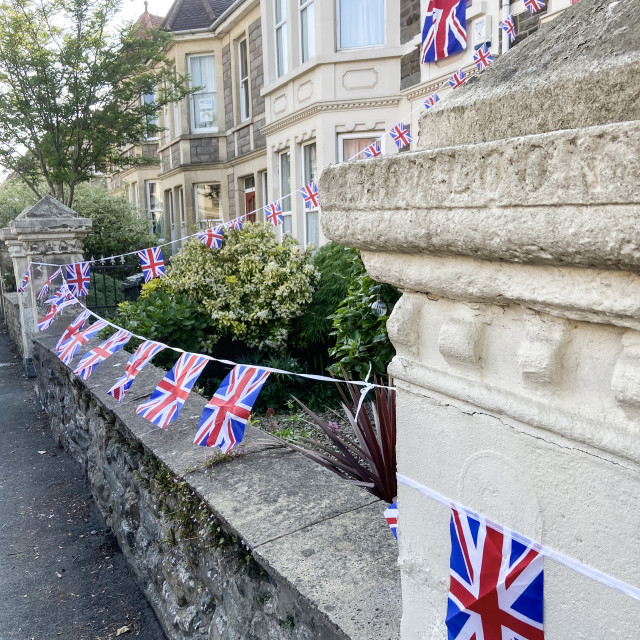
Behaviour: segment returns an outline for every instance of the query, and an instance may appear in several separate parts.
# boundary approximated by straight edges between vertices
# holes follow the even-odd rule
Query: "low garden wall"
[[[33,343],[40,398],[48,414],[54,436],[85,469],[96,500],[169,638],[200,640],[230,639],[235,640],[297,638],[380,640],[399,638],[401,603],[397,548],[382,516],[386,505],[361,489],[349,485],[260,430],[248,426],[240,456],[215,456],[214,450],[192,445],[205,399],[192,392],[178,419],[162,431],[135,413],[135,408],[150,395],[164,373],[150,364],[140,373],[122,406],[105,393],[122,373],[129,354],[119,352],[98,367],[86,383],[58,360],[52,348],[67,322],[55,326]],[[96,339],[83,347],[83,353],[96,344]]]
[[[8,329],[9,334],[22,356],[23,355],[20,318],[19,299],[19,294],[15,292],[7,292],[3,294],[3,301],[4,319]]]

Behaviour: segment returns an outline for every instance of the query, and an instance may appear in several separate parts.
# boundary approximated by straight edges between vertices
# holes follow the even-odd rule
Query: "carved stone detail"
[[[539,314],[529,313],[526,320],[525,337],[518,350],[517,356],[523,381],[530,384],[542,384],[559,383],[562,375],[562,362],[561,353],[567,339],[568,324],[564,321],[547,317],[543,318]]]
[[[419,358],[419,338],[421,315],[423,304],[422,296],[418,294],[404,293],[393,309],[386,326],[388,335],[398,354],[407,357]]]
[[[486,317],[470,307],[464,307],[455,315],[446,320],[441,327],[438,339],[438,347],[441,354],[451,366],[477,369],[482,367],[485,332],[488,321]]]
[[[615,364],[612,376],[611,387],[617,401],[626,411],[630,411],[640,416],[640,332],[630,331],[623,335],[622,341],[623,349]]]

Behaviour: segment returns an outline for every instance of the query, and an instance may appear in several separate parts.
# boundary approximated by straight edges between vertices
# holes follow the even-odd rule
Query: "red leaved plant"
[[[370,405],[372,421],[363,403],[356,420],[356,414],[360,396],[359,389],[353,385],[348,384],[350,399],[338,384],[338,388],[343,399],[342,406],[345,414],[355,433],[357,441],[339,432],[334,426],[313,412],[295,397],[294,399],[314,422],[322,429],[336,449],[331,448],[309,438],[300,439],[312,447],[304,447],[287,442],[288,446],[315,461],[349,482],[365,488],[374,495],[390,503],[395,499],[397,492],[396,467],[396,407],[395,390],[381,387],[374,387],[375,399]],[[388,386],[392,386],[392,381],[389,376]]]

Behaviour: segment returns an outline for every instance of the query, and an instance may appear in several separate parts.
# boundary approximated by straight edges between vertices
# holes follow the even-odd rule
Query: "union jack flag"
[[[24,293],[26,287],[30,279],[30,271],[31,265],[29,264],[26,271],[22,281],[20,285],[17,289],[17,292],[22,293]]]
[[[72,295],[77,296],[87,296],[90,277],[90,262],[82,262],[68,265],[65,265],[66,273],[66,280],[70,287]]]
[[[525,7],[529,10],[531,14],[535,14],[543,8],[545,7],[545,3],[540,0],[524,0]]]
[[[381,150],[380,145],[378,141],[376,141],[364,149],[363,152],[366,158],[377,157],[381,155]]]
[[[160,246],[139,251],[138,254],[143,272],[145,277],[145,284],[153,279],[165,274],[165,265],[164,265],[162,252]]]
[[[37,297],[38,301],[39,300],[46,296],[49,290],[49,287],[52,281],[58,277],[61,273],[61,268],[58,268],[47,280],[41,289]]]
[[[113,397],[119,402],[122,402],[126,393],[133,383],[137,375],[152,358],[166,346],[158,342],[148,341],[144,341],[130,357],[125,369],[125,373],[112,387],[107,393]]]
[[[210,228],[203,231],[199,232],[197,236],[201,243],[211,249],[218,249],[222,246],[223,234],[222,224],[214,228]]]
[[[264,207],[264,212],[265,210],[267,220],[275,227],[283,223],[283,218],[280,200],[275,202],[271,203]]]
[[[474,54],[473,58],[477,68],[481,71],[487,67],[493,60],[492,56],[489,50],[487,49],[486,44],[483,44]]]
[[[446,621],[450,640],[544,640],[543,619],[543,557],[532,548],[516,540],[508,533],[489,526],[483,518],[477,519],[453,508],[450,527],[452,546],[450,566],[450,588]]]
[[[57,313],[68,306],[75,304],[78,301],[74,298],[61,298],[59,301],[52,303],[49,310],[42,320],[38,322],[38,327],[41,332],[49,328],[54,321]]]
[[[207,363],[208,358],[196,354],[182,353],[178,361],[162,380],[152,394],[148,401],[139,406],[135,412],[161,428],[165,428],[169,423],[177,418],[184,403],[195,382]]]
[[[70,337],[78,332],[82,327],[91,314],[88,310],[85,310],[79,314],[67,328],[61,336],[57,343],[55,348],[58,353],[62,346]]]
[[[243,221],[241,217],[238,217],[231,220],[226,223],[226,227],[229,229],[237,230],[241,230],[242,228]]]
[[[73,373],[79,376],[86,381],[97,365],[114,353],[121,349],[131,338],[131,333],[123,329],[120,329],[100,345],[94,348],[81,359]]]
[[[204,409],[194,443],[198,445],[211,447],[217,446],[225,453],[243,439],[245,427],[254,403],[264,383],[269,376],[269,372],[263,369],[244,365],[236,365],[225,378],[219,388]]]
[[[499,25],[500,28],[505,31],[508,36],[510,41],[513,42],[516,36],[516,31],[515,24],[513,18],[510,13],[507,18],[502,22]]]
[[[65,282],[63,282],[58,289],[54,295],[45,301],[45,304],[57,304],[66,299],[70,299],[74,297],[72,293]]]
[[[314,181],[300,189],[300,193],[302,194],[304,200],[305,208],[309,209],[318,208],[319,206],[319,201],[318,188],[316,182]]]
[[[390,133],[392,138],[398,147],[400,149],[409,144],[412,139],[410,135],[408,130],[402,122],[391,128]]]
[[[60,347],[57,351],[58,356],[63,363],[67,365],[73,360],[80,346],[84,345],[90,339],[103,329],[108,326],[107,322],[103,320],[98,320],[82,332],[77,332],[71,335],[69,339],[64,343]]]
[[[386,520],[394,537],[397,539],[397,521],[398,511],[397,504],[395,501],[385,510],[384,515]]]
[[[455,89],[462,85],[467,79],[462,69],[458,69],[449,79],[449,83],[452,88]]]
[[[450,55],[460,52],[466,48],[466,0],[430,0],[425,18],[422,35],[423,48],[422,53],[422,63],[434,62]]]
[[[440,99],[437,93],[434,93],[425,100],[424,103],[425,108],[428,110],[436,104]]]

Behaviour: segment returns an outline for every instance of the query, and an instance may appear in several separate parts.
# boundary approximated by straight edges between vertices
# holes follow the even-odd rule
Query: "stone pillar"
[[[8,230],[2,229],[3,237],[12,260],[17,286],[21,282],[29,263],[37,262],[61,265],[82,261],[82,242],[91,228],[92,220],[78,217],[75,212],[51,196],[47,195],[37,203],[24,211],[11,222]],[[36,333],[39,317],[45,313],[44,305],[37,300],[37,295],[44,284],[58,266],[32,265],[30,285],[19,297],[19,306],[20,328],[22,339],[21,351],[28,369],[32,351],[30,336]]]
[[[320,179],[324,231],[328,238],[362,249],[365,264],[372,277],[399,286],[404,292],[386,326],[398,353],[389,367],[398,388],[398,473],[560,552],[640,589],[640,161],[639,46],[640,16],[631,3],[583,0],[421,118],[421,151],[327,168]],[[399,554],[403,591],[403,640],[444,639],[449,579],[449,508],[400,483],[399,488]],[[545,639],[550,640],[600,639],[621,640],[638,637],[640,602],[547,559],[545,563]]]

